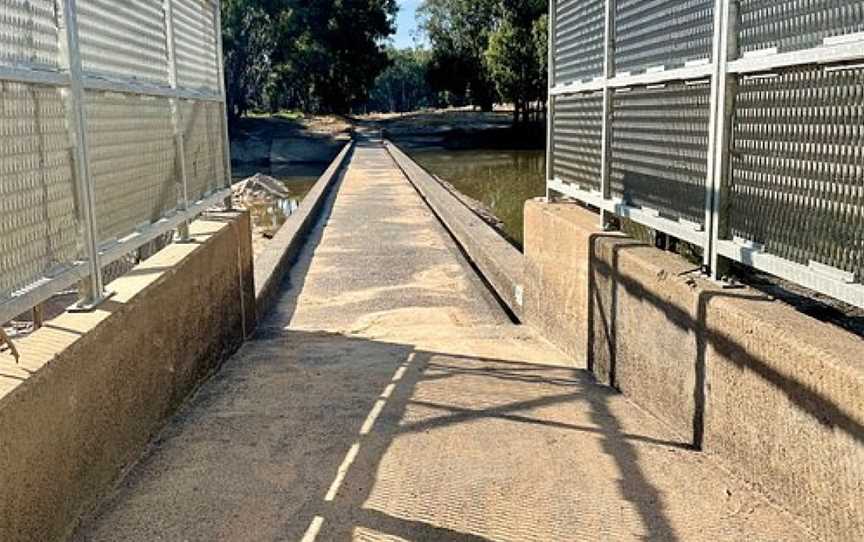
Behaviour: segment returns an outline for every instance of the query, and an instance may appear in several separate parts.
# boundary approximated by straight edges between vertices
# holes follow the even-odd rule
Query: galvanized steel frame
[[[559,84],[550,77],[549,100],[553,105],[555,97],[599,91],[604,91],[602,172],[601,191],[588,191],[555,177],[553,152],[555,136],[552,122],[555,112],[551,104],[549,110],[547,173],[547,195],[551,198],[561,195],[600,209],[602,227],[609,227],[608,214],[620,216],[701,247],[704,252],[704,270],[717,280],[722,278],[726,262],[732,260],[758,269],[859,307],[864,307],[864,284],[849,282],[842,272],[820,264],[802,265],[765,252],[760,246],[738,239],[731,239],[726,229],[727,204],[725,196],[728,185],[732,114],[738,77],[802,65],[833,65],[846,62],[864,61],[864,33],[827,38],[823,46],[791,52],[767,54],[763,51],[739,56],[737,40],[737,0],[715,0],[713,49],[710,61],[689,63],[684,67],[669,69],[658,67],[639,74],[614,73],[614,17],[616,0],[606,0],[607,16],[605,31],[606,54],[603,76],[591,80]],[[708,175],[706,181],[705,226],[681,220],[671,220],[649,210],[629,206],[609,193],[609,153],[611,125],[611,93],[614,89],[711,79],[711,112],[709,132]],[[558,0],[552,0],[549,7],[550,73],[554,74],[555,17]]]
[[[5,322],[27,311],[79,282],[84,286],[78,308],[90,309],[98,305],[106,296],[102,273],[104,267],[168,232],[179,229],[181,237],[186,235],[185,225],[203,212],[218,205],[230,205],[230,153],[227,126],[221,31],[221,11],[219,0],[208,0],[201,4],[214,10],[213,17],[219,88],[218,93],[209,93],[196,89],[178,88],[172,13],[174,0],[163,0],[165,32],[168,42],[168,86],[113,77],[83,73],[78,42],[77,9],[76,0],[55,0],[59,41],[58,48],[62,62],[57,70],[15,66],[0,66],[0,81],[45,85],[63,89],[69,113],[68,128],[72,142],[78,216],[86,259],[74,262],[51,276],[44,277],[6,298],[0,299],[0,323]],[[97,240],[93,180],[89,168],[89,153],[86,129],[87,123],[83,96],[85,91],[104,91],[143,96],[169,98],[172,104],[172,123],[175,128],[175,138],[180,169],[178,183],[182,184],[177,210],[119,240],[100,245]],[[220,103],[222,112],[222,143],[226,182],[224,187],[195,201],[189,201],[188,196],[182,126],[179,103],[183,99]]]

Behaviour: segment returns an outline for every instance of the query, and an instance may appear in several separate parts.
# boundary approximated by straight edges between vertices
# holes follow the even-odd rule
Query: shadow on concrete
[[[266,330],[255,338],[197,393],[153,444],[149,453],[131,472],[97,518],[78,532],[75,541],[179,539],[198,540],[352,540],[362,530],[413,540],[485,541],[500,538],[503,532],[487,524],[481,508],[466,508],[454,501],[452,510],[416,509],[387,493],[394,491],[392,466],[423,459],[390,449],[400,436],[433,434],[438,429],[491,420],[516,424],[506,432],[516,438],[521,426],[529,425],[557,431],[574,431],[597,437],[618,468],[618,492],[635,506],[646,530],[655,539],[674,540],[678,538],[665,514],[664,498],[642,472],[635,444],[680,448],[678,443],[624,431],[607,403],[617,394],[595,383],[587,371],[419,349],[411,345],[318,332]],[[498,392],[499,404],[462,405],[458,385],[444,401],[416,396],[419,384],[467,376],[480,387],[516,386],[522,398],[510,401]],[[578,402],[589,405],[593,425],[579,425],[547,419],[531,410]],[[528,516],[508,518],[540,533],[547,527]],[[465,515],[469,530],[447,528],[454,515]],[[370,407],[381,401],[385,402],[369,427]],[[416,495],[436,488],[408,487]],[[317,522],[314,538],[303,538]]]
[[[775,301],[764,295],[732,290],[703,292],[699,294],[694,315],[646,289],[636,280],[621,272],[619,263],[621,252],[646,245],[635,241],[623,241],[612,245],[610,263],[598,254],[600,243],[607,239],[623,239],[619,236],[597,234],[590,237],[588,364],[589,370],[601,380],[619,389],[618,374],[620,342],[618,331],[621,293],[625,292],[628,297],[650,304],[663,313],[669,323],[695,337],[696,353],[693,363],[695,379],[693,392],[692,445],[695,449],[702,449],[705,441],[707,390],[707,354],[709,347],[742,370],[752,372],[782,392],[796,408],[822,425],[842,431],[860,443],[864,443],[864,426],[833,402],[812,388],[778,371],[734,339],[723,333],[707,326],[707,317],[713,301],[722,298],[738,299],[771,303]],[[604,365],[608,368],[608,375],[601,373]],[[610,301],[604,305],[604,298]]]

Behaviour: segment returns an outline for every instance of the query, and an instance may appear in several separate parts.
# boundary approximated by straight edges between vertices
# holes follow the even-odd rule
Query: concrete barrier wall
[[[0,540],[6,542],[63,540],[83,514],[88,513],[113,485],[124,468],[138,458],[153,435],[195,387],[237,349],[256,324],[249,214],[226,213],[191,224],[194,243],[171,245],[110,285],[115,295],[92,313],[64,314],[18,344],[22,357],[20,365],[0,354]]]
[[[586,363],[600,381],[613,386],[672,426],[682,437],[708,453],[798,517],[825,540],[864,540],[864,340],[837,327],[818,321],[750,289],[724,289],[702,278],[692,265],[677,256],[638,243],[619,234],[601,232],[598,216],[574,204],[549,204],[533,200],[526,207],[526,320],[558,345]]]
[[[291,215],[273,238],[255,259],[255,283],[258,318],[262,320],[275,304],[282,285],[305,242],[310,232],[320,217],[325,202],[331,190],[337,183],[343,173],[343,166],[350,157],[354,147],[354,141],[345,144],[337,156],[303,200],[298,210]]]
[[[520,320],[523,316],[524,301],[523,296],[524,284],[523,255],[491,226],[485,222],[452,193],[390,141],[384,143],[396,163],[446,228],[457,241],[469,259],[474,264],[505,306]]]

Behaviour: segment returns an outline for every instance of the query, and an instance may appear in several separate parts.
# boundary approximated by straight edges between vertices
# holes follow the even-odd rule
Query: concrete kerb
[[[354,140],[347,143],[304,199],[297,211],[292,214],[263,251],[255,259],[255,288],[256,304],[259,321],[272,307],[275,301],[281,284],[297,256],[314,224],[331,189],[335,185],[340,173],[354,148]]]
[[[523,317],[524,264],[522,254],[488,224],[479,217],[447,188],[404,153],[393,143],[385,140],[383,144],[398,166],[421,195],[444,226],[451,234],[503,303],[515,317],[521,321]]]
[[[188,396],[241,346],[245,328],[255,328],[250,217],[247,212],[222,213],[219,220],[203,219],[190,223],[191,243],[173,243],[110,284],[115,295],[90,313],[64,313],[19,343],[22,355],[19,364],[0,354],[0,541],[64,541],[83,515],[90,514],[130,464],[136,461],[150,440]]]

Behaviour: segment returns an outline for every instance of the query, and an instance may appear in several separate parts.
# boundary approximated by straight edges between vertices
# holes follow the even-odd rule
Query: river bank
[[[260,172],[282,183],[290,194],[289,198],[271,197],[256,200],[247,194],[237,194],[236,203],[251,210],[255,226],[254,250],[260,251],[302,200],[305,195],[355,129],[381,134],[397,144],[459,196],[464,203],[517,247],[522,248],[522,212],[525,200],[545,194],[545,183],[543,178],[544,144],[542,127],[534,126],[516,128],[512,127],[512,115],[509,111],[479,112],[461,109],[398,114],[379,114],[349,117],[288,115],[246,117],[232,133],[232,162],[235,181],[240,182]]]

